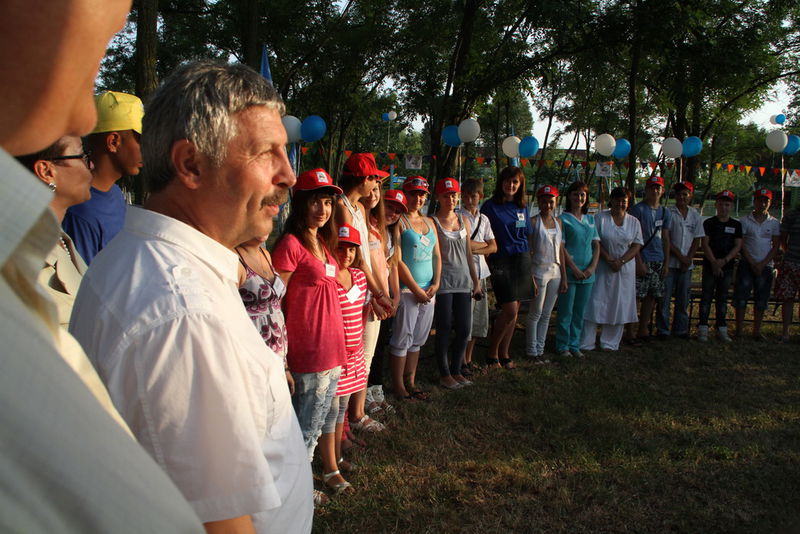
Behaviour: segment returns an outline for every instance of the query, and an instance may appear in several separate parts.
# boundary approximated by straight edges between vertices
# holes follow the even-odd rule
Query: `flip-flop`
[[[501,358],[500,357],[499,362],[502,366],[504,368],[508,370],[512,370],[516,369],[516,367],[512,359],[510,358]]]

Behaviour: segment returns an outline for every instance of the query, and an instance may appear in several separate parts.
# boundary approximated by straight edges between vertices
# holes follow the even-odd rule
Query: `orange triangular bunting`
[[[300,148],[302,149],[301,150],[302,154],[306,154],[308,151],[308,147],[304,146]]]
[[[345,150],[344,153],[347,158],[349,158],[351,155],[353,151],[351,150]]]
[[[395,159],[396,153],[388,153],[388,156],[391,161],[393,161]]]

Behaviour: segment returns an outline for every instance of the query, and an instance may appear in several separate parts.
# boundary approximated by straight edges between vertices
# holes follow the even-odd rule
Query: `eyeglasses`
[[[91,169],[92,165],[90,159],[91,152],[85,152],[81,154],[59,156],[50,158],[48,158],[52,161],[68,160],[75,159],[82,159],[87,168]]]

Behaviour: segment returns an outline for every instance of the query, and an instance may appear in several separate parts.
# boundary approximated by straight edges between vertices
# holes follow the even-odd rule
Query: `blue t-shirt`
[[[78,252],[88,265],[99,251],[106,246],[117,233],[123,228],[127,205],[121,190],[115,183],[107,193],[91,187],[91,199],[79,205],[70,207],[66,212],[62,225],[65,232],[71,237]]]
[[[497,253],[490,255],[500,257],[509,256],[520,253],[527,253],[529,249],[528,242],[528,237],[532,232],[532,227],[525,207],[519,207],[513,202],[506,202],[499,204],[490,199],[481,206],[481,212],[486,215],[490,222],[497,246]]]
[[[653,262],[664,261],[663,242],[661,238],[661,229],[669,229],[671,222],[671,212],[663,206],[653,209],[646,202],[642,201],[629,210],[630,214],[639,220],[641,227],[643,240],[647,245],[641,249],[642,260],[646,262]]]
[[[562,240],[568,253],[569,253],[577,267],[582,271],[588,268],[591,264],[593,256],[593,241],[600,241],[593,215],[583,214],[580,220],[568,211],[559,216],[562,223]],[[566,268],[567,276],[569,284],[588,284],[595,282],[595,275],[583,280],[576,280],[571,270]]]

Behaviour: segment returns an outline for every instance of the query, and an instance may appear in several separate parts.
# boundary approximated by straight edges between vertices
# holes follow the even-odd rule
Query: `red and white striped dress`
[[[353,288],[358,288],[358,294],[352,303],[348,295],[349,290],[345,290],[343,286],[337,283],[337,289],[342,310],[345,334],[345,345],[347,356],[347,360],[339,379],[336,395],[341,396],[348,395],[360,391],[366,387],[368,377],[365,362],[363,340],[364,318],[364,307],[366,299],[367,284],[364,272],[356,268],[349,268],[353,283]]]

